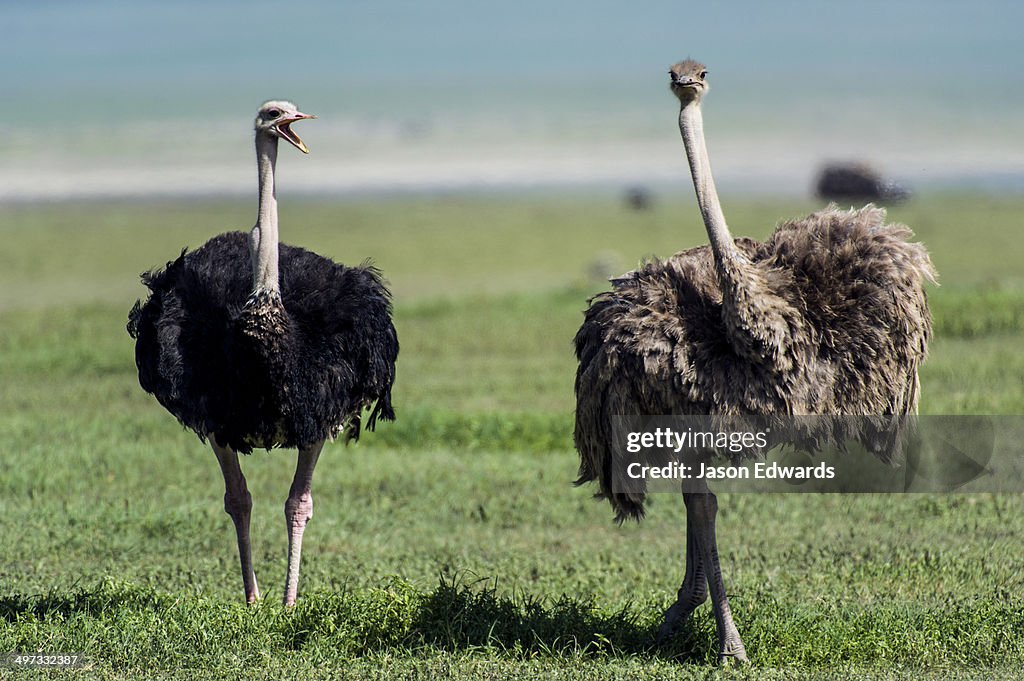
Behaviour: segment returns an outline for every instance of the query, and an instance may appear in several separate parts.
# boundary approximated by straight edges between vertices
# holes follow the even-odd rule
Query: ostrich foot
[[[720,645],[719,652],[719,664],[723,666],[729,666],[749,663],[743,643],[737,634],[732,640]]]
[[[657,645],[661,645],[672,639],[689,618],[697,606],[705,600],[706,596],[695,604],[690,599],[686,599],[680,591],[680,599],[666,610],[664,616],[662,623],[659,628],[655,641]]]

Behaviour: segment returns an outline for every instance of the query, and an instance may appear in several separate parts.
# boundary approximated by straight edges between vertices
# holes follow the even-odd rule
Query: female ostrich
[[[151,295],[145,303],[137,302],[129,315],[128,332],[135,339],[140,385],[203,441],[209,441],[219,461],[225,481],[225,509],[235,524],[246,601],[252,603],[260,598],[251,558],[249,526],[252,503],[236,452],[249,453],[255,448],[297,447],[298,463],[285,508],[289,545],[284,604],[295,604],[303,531],[312,514],[311,484],[314,468],[325,441],[344,431],[347,439],[358,439],[362,410],[372,408],[366,426],[372,430],[378,417],[392,421],[391,392],[399,343],[391,320],[390,297],[378,271],[371,266],[347,267],[300,248],[279,244],[274,173],[280,138],[307,154],[309,150],[290,126],[297,121],[312,118],[287,101],[268,101],[260,107],[254,124],[259,176],[259,213],[250,235],[235,231],[217,236],[195,251],[184,253],[164,268],[141,276]]]
[[[919,388],[917,368],[925,357],[932,326],[922,284],[935,274],[924,246],[906,241],[912,234],[905,226],[884,224],[884,211],[870,205],[856,211],[839,211],[833,206],[804,218],[780,224],[766,242],[731,237],[713,182],[703,135],[701,101],[708,88],[705,66],[689,59],[670,69],[670,87],[681,102],[679,122],[698,202],[710,243],[647,265],[614,281],[614,290],[594,297],[574,342],[578,359],[575,442],[581,458],[579,484],[597,479],[601,497],[609,499],[620,521],[642,518],[644,494],[613,489],[613,474],[622,455],[610,446],[613,415],[906,415],[916,411]],[[687,511],[686,572],[675,604],[667,610],[658,638],[669,636],[711,594],[717,625],[720,660],[746,660],[745,649],[732,619],[721,572],[715,534],[716,497],[704,487],[683,495]]]

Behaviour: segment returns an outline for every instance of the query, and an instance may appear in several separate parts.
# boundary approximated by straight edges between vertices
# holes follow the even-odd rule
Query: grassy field
[[[723,672],[714,667],[714,618],[706,605],[675,642],[655,648],[652,636],[681,579],[685,521],[680,498],[657,494],[644,524],[614,526],[609,508],[570,486],[577,465],[571,442],[574,362],[569,344],[600,270],[625,271],[647,254],[667,254],[705,240],[695,207],[666,201],[647,213],[628,212],[614,199],[579,196],[281,202],[283,239],[350,263],[372,256],[392,281],[402,349],[395,395],[399,418],[352,447],[328,446],[315,479],[316,514],[306,535],[300,604],[290,612],[280,606],[286,547],[282,509],[295,460],[289,452],[257,453],[243,462],[254,500],[254,559],[266,602],[244,607],[231,522],[222,509],[223,484],[212,454],[139,388],[124,317],[142,290],[136,275],[223,229],[251,225],[253,207],[246,203],[129,203],[7,207],[0,210],[0,576],[0,651],[83,652],[91,661],[87,674],[105,679],[149,676],[229,678],[718,678],[983,678],[1021,676],[1024,665],[1024,502],[1019,495],[735,495],[721,498],[719,537],[728,590],[753,665]],[[943,285],[930,291],[938,332],[923,379],[923,413],[1024,414],[1024,239],[1018,233],[1024,200],[966,196],[920,198],[890,215],[909,224],[931,249]],[[809,204],[749,200],[725,205],[734,232],[763,238],[776,220],[812,210]]]

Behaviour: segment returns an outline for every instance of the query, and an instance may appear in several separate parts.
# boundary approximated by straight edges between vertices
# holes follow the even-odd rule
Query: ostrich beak
[[[298,112],[296,112],[283,118],[275,125],[275,129],[280,137],[287,141],[304,153],[308,154],[309,151],[305,144],[295,132],[291,130],[291,125],[299,120],[316,118],[316,116]]]
[[[677,76],[673,73],[670,78],[670,87],[675,88],[688,88],[699,89],[699,82],[695,79],[689,76]]]

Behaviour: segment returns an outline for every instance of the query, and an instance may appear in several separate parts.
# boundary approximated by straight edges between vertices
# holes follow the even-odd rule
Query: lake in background
[[[60,2],[44,1],[0,7],[0,55],[5,65],[5,134],[0,137],[0,200],[254,193],[255,184],[251,122],[259,103],[268,98],[289,98],[320,119],[296,127],[313,152],[307,157],[282,149],[280,183],[285,191],[315,193],[653,185],[691,191],[666,71],[671,63],[689,55],[708,64],[712,89],[705,101],[705,127],[716,177],[724,191],[806,194],[823,160],[862,159],[915,188],[1020,191],[1024,186],[1024,53],[1021,45],[1024,3],[923,1],[694,3],[677,1],[531,0],[503,3],[438,0],[431,2]]]

